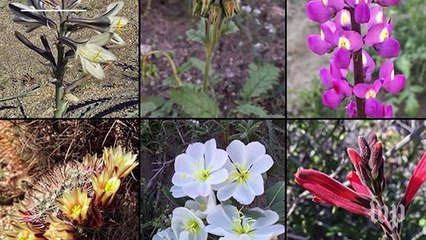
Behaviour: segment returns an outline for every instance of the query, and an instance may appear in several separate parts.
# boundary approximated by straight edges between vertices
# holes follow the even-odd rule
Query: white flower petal
[[[103,32],[105,33],[95,35],[93,36],[88,40],[87,44],[94,44],[99,46],[103,46],[111,39],[112,35],[112,33],[108,32]]]
[[[111,41],[115,44],[120,45],[124,45],[125,43],[125,42],[117,33],[113,33],[113,35],[111,39]]]
[[[238,210],[234,207],[229,205],[224,206],[220,205],[217,205],[207,217],[207,221],[209,225],[207,226],[206,230],[211,233],[220,236],[225,236],[226,231],[227,232],[232,231],[232,224],[233,226],[232,218],[230,217],[228,212],[236,211]],[[228,209],[225,211],[224,207]]]
[[[256,211],[263,213],[264,217],[258,218],[254,224],[253,223],[253,228],[257,229],[266,227],[267,226],[274,224],[279,220],[279,216],[276,212],[269,210],[264,211],[258,208],[256,208],[251,210]]]
[[[242,142],[238,140],[233,140],[229,145],[226,150],[230,158],[234,164],[245,165],[246,163],[246,154],[245,150],[246,146]]]
[[[194,182],[194,180],[193,176],[189,175],[185,173],[175,173],[172,178],[172,183],[177,186],[184,186],[190,184]]]
[[[277,224],[275,225],[262,227],[262,228],[254,230],[253,232],[255,235],[264,236],[278,236],[284,233],[285,229],[283,225],[279,224]]]
[[[236,190],[236,183],[232,183],[227,185],[226,185],[218,190],[217,194],[217,198],[221,201],[225,201],[232,197],[234,194]]]
[[[209,158],[208,158],[206,153],[206,165],[213,171],[215,171],[223,167],[225,164],[228,158],[228,156],[227,152],[221,149],[215,149],[214,151],[213,149],[212,156]]]
[[[210,175],[210,184],[219,184],[225,181],[228,177],[228,173],[226,169],[221,169],[221,170],[214,172]]]
[[[180,198],[185,196],[187,195],[183,192],[182,187],[177,186],[173,185],[170,190],[172,194],[173,197],[176,198]]]
[[[204,157],[205,148],[204,144],[198,142],[196,143],[190,144],[186,150],[186,153],[192,158],[197,161],[202,160]]]
[[[238,202],[244,205],[248,205],[252,203],[255,197],[255,195],[248,184],[238,184],[237,187],[233,196]]]
[[[251,176],[247,183],[250,187],[253,192],[256,196],[262,195],[264,192],[264,184],[262,176],[259,174],[251,174],[250,172]]]
[[[103,15],[109,18],[116,16],[116,15],[120,12],[124,5],[124,2],[122,1],[118,1],[120,2],[115,2],[108,5],[105,15],[104,13]]]
[[[264,155],[257,159],[257,161],[252,164],[254,165],[251,165],[250,172],[253,173],[257,174],[261,174],[268,171],[272,166],[274,162],[271,157],[271,156],[264,154],[266,155]]]
[[[102,67],[99,63],[94,63],[90,61],[85,58],[82,57],[80,58],[83,70],[83,71],[92,75],[96,78],[99,79],[103,79],[105,78],[105,74]]]
[[[199,183],[194,182],[183,186],[182,187],[183,192],[188,196],[194,199],[199,196],[200,196],[200,193],[198,191],[198,187]]]
[[[247,156],[247,162],[248,166],[249,166],[258,160],[258,158],[265,154],[266,153],[266,149],[265,148],[261,143],[257,142],[252,142],[248,144],[245,149]]]
[[[207,197],[210,193],[211,192],[211,188],[210,184],[206,183],[207,182],[203,182],[198,184],[198,194],[203,197]]]
[[[181,154],[176,157],[174,165],[175,165],[175,172],[191,174],[192,176],[192,172],[191,167],[194,163],[194,160],[191,158],[186,154]]]

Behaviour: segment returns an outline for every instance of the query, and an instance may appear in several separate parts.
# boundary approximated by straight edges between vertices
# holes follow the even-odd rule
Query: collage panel
[[[0,239],[57,240],[86,240],[124,239],[135,240],[139,239],[139,137],[139,120],[46,120],[10,121],[0,120]]]
[[[285,117],[285,1],[281,0],[159,0],[141,0],[141,85],[141,118],[200,118]]]
[[[167,240],[190,239],[204,240],[233,239],[284,239],[284,200],[285,148],[284,144],[285,122],[277,120],[142,120],[141,155],[143,163],[141,167],[141,239]]]
[[[1,0],[0,18],[3,24],[0,30],[0,118],[87,118],[138,117],[139,97],[139,24],[138,1],[130,0],[32,0],[27,1],[17,0],[11,1]]]
[[[287,82],[288,92],[288,117],[295,118],[426,118],[425,105],[426,90],[424,82],[426,66],[424,40],[426,25],[426,1],[420,0],[388,1],[384,0],[366,1],[342,0],[330,1],[308,0],[286,0],[288,4],[288,54],[287,58],[288,68]]]
[[[287,163],[287,233],[288,239],[300,240],[309,239],[425,239],[425,212],[426,192],[423,184],[426,179],[426,154],[424,150],[426,145],[426,121],[421,120],[290,120],[287,126],[287,142],[288,146]]]

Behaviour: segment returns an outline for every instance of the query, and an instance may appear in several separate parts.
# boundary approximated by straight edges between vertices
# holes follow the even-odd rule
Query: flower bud
[[[201,0],[194,0],[193,4],[193,8],[192,15],[195,16],[201,15],[202,5],[202,4]]]
[[[219,20],[217,19],[220,19],[221,15],[221,8],[218,4],[214,4],[211,9],[209,16],[209,19],[210,23],[213,23]]]
[[[233,17],[236,12],[237,14],[240,12],[240,8],[236,0],[221,0],[221,6],[225,16],[228,18],[229,18]]]
[[[364,163],[368,163],[368,161],[370,158],[371,150],[369,145],[367,141],[364,137],[360,136],[358,138],[358,143],[360,150],[360,154]]]
[[[207,17],[210,10],[211,6],[214,1],[215,0],[202,0],[201,12],[200,13],[202,17]]]

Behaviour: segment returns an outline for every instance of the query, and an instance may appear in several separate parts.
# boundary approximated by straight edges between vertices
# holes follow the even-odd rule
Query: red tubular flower
[[[371,197],[372,195],[369,189],[364,185],[362,183],[359,177],[355,171],[352,171],[347,174],[347,178],[351,185],[355,190],[356,192],[364,195],[368,197]]]
[[[404,205],[405,209],[407,209],[420,187],[426,180],[426,153],[424,153],[416,167],[410,180],[403,198],[400,202]]]
[[[297,183],[313,194],[315,200],[319,200],[335,206],[340,207],[344,209],[353,213],[368,216],[370,208],[371,208],[370,203],[372,199],[364,195],[358,193],[345,186],[327,175],[321,172],[311,169],[299,169],[295,175],[295,179]]]

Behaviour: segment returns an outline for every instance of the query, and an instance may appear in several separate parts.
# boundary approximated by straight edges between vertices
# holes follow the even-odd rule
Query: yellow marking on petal
[[[338,47],[344,48],[348,50],[350,50],[350,46],[351,46],[349,39],[345,37],[340,37],[339,40]]]
[[[377,24],[378,23],[382,23],[383,21],[383,12],[379,11],[376,17]]]
[[[201,227],[199,223],[196,218],[192,218],[188,220],[184,223],[184,229],[191,234],[195,234],[199,232],[201,229]]]
[[[321,40],[325,41],[323,40],[325,40],[325,35],[322,29],[320,31],[320,36]]]
[[[82,206],[80,205],[76,205],[72,208],[71,213],[72,217],[76,219],[77,219],[80,214],[81,214],[82,210]]]
[[[210,178],[211,172],[209,169],[199,169],[195,174],[196,181],[197,180],[203,182],[207,181]]]
[[[351,19],[349,13],[347,11],[343,11],[341,17],[341,25],[347,25],[351,23]]]
[[[250,172],[247,170],[243,170],[245,171],[239,171],[241,172],[237,173],[236,178],[235,178],[238,184],[242,184],[247,182],[249,180],[250,176]]]
[[[115,28],[117,33],[122,33],[124,29],[124,27],[126,24],[121,22],[123,21],[120,19],[119,18],[115,24]]]
[[[394,70],[392,70],[391,75],[391,80],[394,80]]]
[[[120,185],[120,180],[116,177],[112,177],[114,178],[109,179],[106,184],[105,187],[105,192],[108,193],[115,193],[118,189]]]
[[[376,96],[376,92],[372,89],[371,89],[367,91],[365,95],[366,99],[373,98],[377,97]]]
[[[367,58],[365,54],[366,53],[362,53],[362,60],[363,66],[366,66],[367,64]]]
[[[322,0],[323,3],[326,7],[328,4],[328,0]]]
[[[102,49],[100,49],[93,57],[91,60],[92,62],[97,63],[98,63],[98,60],[104,61],[103,57],[101,56],[102,52]]]
[[[18,235],[16,237],[17,240],[23,240],[34,239],[29,235],[31,234],[27,231],[20,231]]]
[[[382,42],[386,39],[389,38],[389,33],[387,28],[386,27],[384,28],[383,29],[380,34],[380,39]]]

